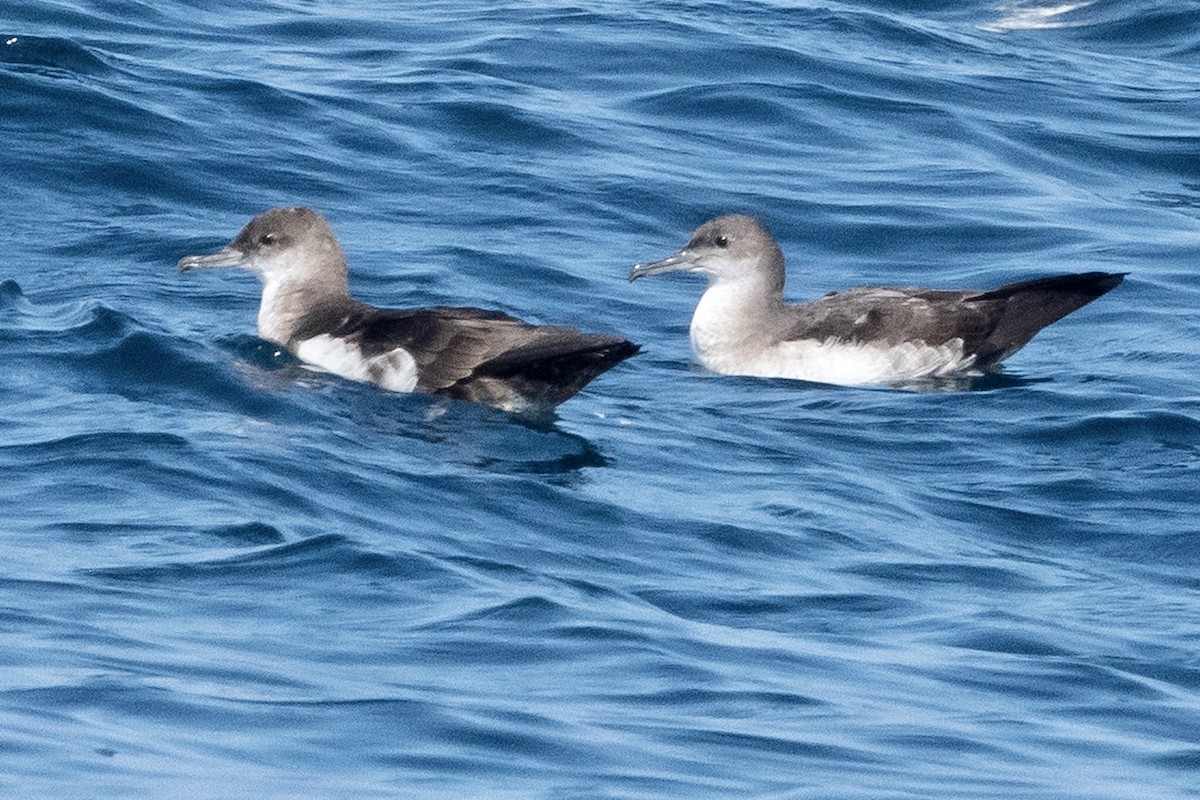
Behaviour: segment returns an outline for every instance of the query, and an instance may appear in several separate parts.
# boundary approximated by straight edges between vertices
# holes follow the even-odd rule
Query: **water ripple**
[[[1,548],[0,790],[9,795],[200,796],[823,797],[1104,798],[1194,795],[1196,666],[1200,385],[1197,381],[1195,108],[1200,31],[1183,0],[988,3],[491,5],[470,0],[417,9],[365,3],[207,7],[185,2],[40,4],[13,0],[0,46],[6,246],[0,261],[0,500],[6,512]],[[713,376],[694,366],[686,331],[701,285],[686,276],[630,287],[629,265],[674,250],[704,217],[736,210],[763,216],[787,252],[792,299],[864,283],[968,287],[1093,268],[1131,273],[1119,290],[1051,327],[992,375],[895,391]],[[178,257],[218,246],[267,206],[317,206],[336,223],[358,295],[378,305],[482,305],[541,322],[623,333],[645,349],[543,421],[437,398],[394,395],[311,370],[253,332],[260,285],[241,272],[178,276]]]

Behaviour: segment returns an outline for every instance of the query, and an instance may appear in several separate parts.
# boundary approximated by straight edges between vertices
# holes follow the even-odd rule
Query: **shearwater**
[[[663,260],[635,265],[629,275],[630,280],[677,270],[703,273],[709,284],[697,305],[690,326],[691,346],[701,365],[720,374],[789,378],[840,385],[897,384],[979,371],[994,366],[1024,346],[1038,331],[1120,285],[1125,275],[1097,272],[1053,276],[1010,284],[986,292],[867,286],[836,292],[804,305],[789,304],[784,300],[785,263],[779,245],[759,221],[741,214],[713,218],[696,229],[686,247]]]
[[[275,208],[253,218],[227,246],[211,254],[186,256],[179,261],[179,270],[238,266],[258,275],[264,285],[257,320],[258,335],[286,348],[303,362],[352,380],[367,382],[398,393],[416,391],[485,403],[516,412],[551,408],[574,395],[598,375],[639,351],[637,346],[621,337],[586,333],[567,327],[533,325],[502,312],[471,307],[437,307],[406,310],[375,308],[350,297],[347,261],[329,221],[311,208]]]

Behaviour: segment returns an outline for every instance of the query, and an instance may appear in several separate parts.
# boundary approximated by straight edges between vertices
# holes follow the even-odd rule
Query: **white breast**
[[[415,361],[408,351],[398,348],[367,358],[356,345],[343,339],[323,334],[302,341],[295,348],[295,355],[308,364],[352,380],[372,383],[389,390],[399,392],[410,392],[416,389],[418,381],[418,369]]]

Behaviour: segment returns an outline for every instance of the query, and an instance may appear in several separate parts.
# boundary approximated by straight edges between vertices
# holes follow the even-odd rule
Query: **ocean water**
[[[1200,8],[1184,0],[991,2],[496,2],[9,0],[0,19],[0,221],[0,794],[17,798],[1171,798],[1200,796]],[[702,285],[687,275],[627,283],[630,265],[674,252],[704,218],[734,210],[763,217],[789,257],[792,299],[863,283],[985,288],[1010,280],[1091,269],[1130,273],[1122,287],[1045,331],[996,375],[931,392],[861,389],[711,376],[692,363],[686,327]],[[466,304],[628,336],[645,348],[540,422],[485,408],[388,393],[306,370],[253,335],[258,283],[238,271],[178,275],[178,257],[219,247],[258,211],[301,203],[327,214],[347,248],[356,295],[379,305]]]

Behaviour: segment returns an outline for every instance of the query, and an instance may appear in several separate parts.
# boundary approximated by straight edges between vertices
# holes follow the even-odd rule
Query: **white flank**
[[[752,307],[756,289],[731,281],[710,286],[698,303],[690,327],[690,338],[694,353],[704,367],[719,374],[785,378],[847,386],[898,383],[949,375],[969,369],[973,365],[974,356],[965,355],[961,338],[934,347],[919,341],[895,344],[863,343],[837,338],[795,340],[771,343],[759,326],[770,323],[770,311],[761,314]],[[895,295],[895,290],[879,289],[879,295]]]
[[[703,365],[717,373],[769,377],[777,377],[848,386],[895,383],[954,374],[970,368],[974,359],[963,355],[962,340],[956,339],[941,346],[930,346],[923,343],[907,342],[896,345],[865,344],[828,339],[823,341],[807,340],[783,342],[753,354],[743,353],[736,358],[723,357],[719,354],[698,355]]]
[[[322,334],[300,342],[295,351],[296,356],[306,363],[351,380],[372,383],[394,392],[411,392],[416,388],[418,381],[418,370],[415,360],[406,350],[399,348],[371,357],[365,357],[357,346],[343,339]]]

